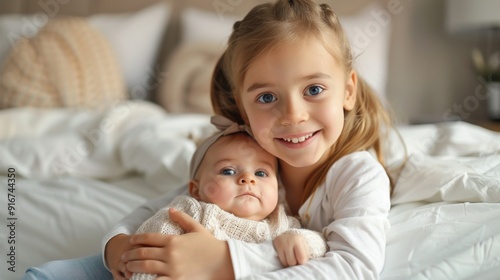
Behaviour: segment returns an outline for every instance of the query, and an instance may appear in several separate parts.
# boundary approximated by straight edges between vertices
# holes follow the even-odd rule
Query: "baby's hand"
[[[304,237],[298,234],[287,233],[276,237],[273,241],[274,248],[278,254],[279,259],[281,263],[284,267],[292,266],[301,264],[305,264],[309,260],[310,252],[309,246]]]

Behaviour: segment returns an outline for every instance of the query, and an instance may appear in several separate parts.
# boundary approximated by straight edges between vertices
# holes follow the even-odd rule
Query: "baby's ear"
[[[200,200],[199,189],[199,183],[197,180],[191,179],[188,184],[189,192],[192,197],[198,200]]]

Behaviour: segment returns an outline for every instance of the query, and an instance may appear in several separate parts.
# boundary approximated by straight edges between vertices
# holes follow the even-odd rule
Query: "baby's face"
[[[242,133],[222,137],[208,149],[198,171],[198,188],[191,192],[192,196],[202,201],[216,204],[222,209],[239,217],[254,220],[261,220],[267,217],[276,207],[278,198],[277,167],[277,161],[275,157],[265,151],[253,140]]]

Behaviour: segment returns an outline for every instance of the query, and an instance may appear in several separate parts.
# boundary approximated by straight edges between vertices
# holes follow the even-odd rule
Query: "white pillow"
[[[352,49],[356,58],[355,63],[355,68],[359,73],[382,99],[386,94],[386,90],[388,66],[389,44],[391,29],[390,13],[379,3],[374,3],[369,5],[354,15],[344,16],[339,16],[348,37],[352,44]],[[227,16],[221,17],[214,13],[191,8],[185,10],[181,16],[182,32],[182,42],[187,43],[198,42],[217,43],[223,48],[227,42],[227,40],[231,33],[234,22],[244,17]]]
[[[149,82],[158,68],[155,64],[160,45],[170,17],[170,6],[162,1],[136,12],[119,14],[99,14],[88,17],[89,22],[106,37],[115,51],[131,98],[136,99],[145,99],[155,83]],[[24,15],[15,14],[11,15],[0,16],[0,67],[3,67],[6,57],[12,49],[15,39],[32,37],[46,24],[48,17],[43,14]]]
[[[233,24],[237,21],[242,19],[244,17],[228,16],[221,17],[215,13],[193,8],[186,8],[181,15],[181,28],[182,32],[181,39],[181,44],[189,44],[193,43],[206,42],[211,44],[216,43],[223,49],[226,45],[233,28]]]
[[[163,2],[161,2],[143,9],[137,12],[126,14],[95,15],[88,18],[90,23],[104,34],[108,39],[112,47],[115,48],[118,59],[122,67],[124,76],[131,98],[136,99],[144,99],[149,91],[154,90],[152,87],[156,83],[152,83],[148,80],[154,77],[157,69],[156,64],[156,59],[170,16],[170,6]]]
[[[355,58],[354,67],[363,78],[383,100],[387,93],[386,89],[388,76],[388,67],[390,40],[390,36],[392,29],[390,12],[377,2],[373,2],[362,10],[354,15],[348,16],[339,16],[342,25],[350,41],[353,54]]]

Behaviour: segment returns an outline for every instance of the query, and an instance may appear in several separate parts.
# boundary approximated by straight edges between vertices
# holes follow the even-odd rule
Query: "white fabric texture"
[[[149,81],[158,74],[159,70],[156,59],[160,51],[160,47],[171,16],[171,5],[159,0],[159,3],[155,4],[133,13],[117,14],[101,14],[90,16],[88,19],[91,24],[103,33],[115,50],[123,72],[129,94],[132,99],[147,99],[149,90],[156,90],[157,84]]]
[[[7,182],[7,169],[14,166],[16,173],[16,273],[7,273],[7,262],[0,262],[3,280],[21,279],[26,267],[41,265],[50,260],[85,256],[98,253],[102,248],[100,239],[105,243],[110,237],[120,233],[133,234],[144,221],[185,191],[188,178],[188,163],[198,140],[212,134],[214,130],[209,122],[210,116],[193,114],[175,115],[166,113],[156,105],[139,101],[122,103],[106,111],[75,111],[67,109],[50,110],[29,108],[0,110],[0,182]],[[500,154],[500,134],[463,122],[398,127],[407,149],[410,161],[403,169],[396,185],[388,218],[392,228],[387,234],[384,268],[379,279],[496,279],[500,272],[500,202],[494,190],[498,190],[496,171],[500,163],[496,155]],[[229,241],[232,255],[243,254],[236,258],[241,273],[245,273],[244,253],[249,260],[253,256],[270,260],[255,268],[268,272],[279,266],[279,260],[271,257],[275,253],[271,241],[258,244]],[[395,140],[385,144],[386,158],[391,166],[397,166],[404,158],[404,148]],[[5,225],[0,230],[0,252],[7,252],[9,232]],[[298,268],[321,272],[320,258]],[[285,274],[289,268],[273,274],[259,274],[251,277],[266,279]],[[0,189],[0,197],[8,198],[8,192],[5,183]],[[7,220],[7,207],[1,207],[0,220]],[[136,207],[135,214],[116,224]],[[327,203],[318,209],[325,212]]]
[[[384,101],[387,94],[387,85],[389,61],[390,36],[392,28],[392,14],[378,1],[374,1],[362,10],[355,14],[350,16],[340,16],[340,21],[349,39],[354,57],[354,67],[360,75],[373,89],[378,96]]]
[[[233,29],[233,25],[236,21],[241,20],[243,16],[240,17],[227,15],[222,16],[216,13],[187,7],[181,14],[181,27],[182,29],[181,44],[199,43],[203,43],[216,44],[221,52],[226,44]]]
[[[170,221],[168,209],[173,208],[186,213],[192,217],[208,230],[214,237],[220,240],[226,240],[233,239],[251,243],[261,243],[265,241],[272,240],[276,237],[283,234],[297,234],[303,236],[308,243],[310,253],[309,258],[315,258],[322,257],[325,253],[327,249],[325,240],[321,233],[304,229],[302,229],[299,221],[295,218],[286,214],[283,206],[279,205],[264,221],[255,221],[237,217],[232,214],[222,210],[217,205],[208,203],[201,202],[189,196],[177,196],[172,203],[167,207],[163,208],[141,225],[136,233],[159,232],[166,234],[183,234],[184,230],[177,224]],[[131,280],[151,280],[155,279],[157,275],[139,273],[132,276]]]

